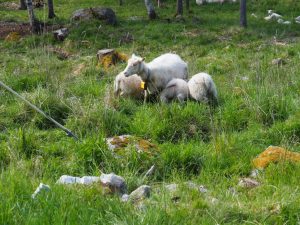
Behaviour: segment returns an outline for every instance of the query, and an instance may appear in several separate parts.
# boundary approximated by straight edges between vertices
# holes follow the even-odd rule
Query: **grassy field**
[[[286,25],[263,21],[267,9],[272,8],[290,20],[300,15],[300,2],[295,0],[248,0],[248,29],[239,28],[239,4],[233,4],[197,6],[192,0],[190,13],[184,12],[185,21],[175,21],[175,1],[165,1],[165,7],[158,9],[159,19],[148,22],[143,1],[131,0],[119,7],[118,1],[100,0],[55,0],[55,10],[58,17],[49,23],[69,24],[70,34],[64,42],[56,42],[50,33],[39,36],[25,36],[18,42],[8,42],[0,38],[0,79],[76,133],[82,141],[78,143],[3,89],[0,89],[0,224],[300,224],[300,199],[299,178],[300,164],[285,163],[271,164],[259,177],[260,186],[253,189],[245,189],[238,186],[239,179],[248,176],[252,169],[252,160],[270,145],[277,145],[300,153],[300,36],[300,24]],[[146,62],[166,52],[176,52],[188,63],[190,76],[204,70],[213,76],[219,93],[219,107],[211,108],[204,104],[189,102],[185,105],[152,103],[143,104],[134,100],[110,98],[114,77],[127,66],[124,62],[105,70],[97,65],[96,52],[104,48],[114,48],[128,55],[135,53],[146,57]],[[103,194],[100,187],[68,187],[54,184],[63,173],[76,176],[97,175],[113,172],[124,177],[130,192],[142,184],[149,184],[153,189],[151,197],[144,202],[145,209],[140,209],[129,203],[122,203],[118,196]],[[114,158],[105,145],[103,138],[123,134],[129,134],[148,139],[159,146],[159,155],[145,159],[132,152],[119,159]],[[100,5],[110,7],[117,13],[118,25],[114,27],[97,20],[70,24],[71,13],[76,9]],[[177,202],[172,201],[169,192],[157,191],[163,184],[176,183],[181,184],[188,181],[204,185],[209,191],[205,194],[188,190],[183,186],[177,194],[181,199]],[[0,7],[0,21],[27,22],[27,12],[8,10]],[[47,52],[48,46],[59,47],[73,54],[68,60],[59,60],[55,54]],[[53,190],[32,200],[31,195],[40,182],[49,184]],[[144,181],[143,176],[153,163],[158,167],[153,176]],[[134,36],[134,42],[121,43],[120,39],[128,33]],[[45,21],[47,9],[36,9],[39,20]],[[283,58],[286,65],[276,66],[271,63],[274,58]],[[250,13],[255,13],[258,18],[252,17]]]

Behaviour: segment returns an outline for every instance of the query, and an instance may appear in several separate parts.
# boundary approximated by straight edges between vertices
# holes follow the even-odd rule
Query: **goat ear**
[[[145,57],[144,57],[140,60],[143,61],[145,60]]]
[[[132,58],[136,57],[136,56],[133,52],[132,57]]]

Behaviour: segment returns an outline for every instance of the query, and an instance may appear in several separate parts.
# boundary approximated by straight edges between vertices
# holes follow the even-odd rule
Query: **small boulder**
[[[112,9],[108,8],[98,7],[93,7],[95,8],[90,8],[90,9],[92,13],[95,18],[101,20],[105,20],[107,24],[114,25],[118,24],[117,23],[117,21],[115,13]]]
[[[64,40],[68,35],[69,33],[68,28],[63,28],[53,31],[54,38],[59,41],[64,41]]]
[[[79,184],[90,185],[94,183],[96,183],[100,181],[100,178],[96,176],[83,176],[82,178],[78,177],[71,176],[67,175],[62,175],[57,181],[56,183],[59,184]]]
[[[118,52],[113,49],[102,49],[97,52],[97,57],[99,64],[103,66],[105,70],[106,69],[107,69],[111,66],[116,64],[121,61],[126,62],[128,58],[126,54]]]
[[[255,168],[259,169],[263,169],[267,167],[270,163],[275,163],[284,161],[295,162],[300,162],[300,153],[298,152],[292,152],[285,149],[281,147],[275,146],[269,146],[266,150],[261,153],[253,160],[253,164]]]
[[[178,184],[173,183],[173,184],[166,185],[165,188],[167,190],[171,193],[173,193],[177,191],[179,189]]]
[[[200,193],[206,193],[209,191],[202,185],[198,185],[190,181],[189,181],[184,184],[190,189],[198,190]]]
[[[111,192],[114,193],[125,194],[127,190],[127,186],[126,185],[125,180],[123,177],[113,174],[115,173],[112,173],[108,174],[102,174],[100,177],[101,184],[105,187],[108,187]]]
[[[71,20],[75,20],[73,21],[80,20],[89,20],[93,18],[93,16],[90,10],[91,9],[79,9],[75,11],[74,11],[72,15]]]
[[[129,196],[129,201],[133,202],[134,203],[138,202],[144,199],[149,197],[150,196],[151,188],[150,186],[146,185],[142,185],[132,192],[131,193]]]
[[[108,8],[100,7],[92,7],[94,8],[80,9],[79,9],[73,12],[71,19],[72,20],[76,21],[81,20],[89,20],[94,18],[97,19],[106,21],[106,23],[112,25],[116,25],[117,21],[115,13],[112,9]]]
[[[238,184],[240,187],[247,188],[252,188],[256,187],[260,185],[260,183],[254,179],[248,178],[244,178],[240,179],[240,180]]]

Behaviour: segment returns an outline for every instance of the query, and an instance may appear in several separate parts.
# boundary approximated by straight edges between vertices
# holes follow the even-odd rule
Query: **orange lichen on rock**
[[[106,138],[106,142],[110,150],[114,151],[112,152],[123,154],[121,153],[127,151],[131,148],[129,147],[134,147],[137,152],[140,153],[145,153],[148,155],[153,155],[157,154],[159,150],[157,145],[154,144],[147,140],[137,137],[129,135],[122,135],[120,136],[115,136],[110,138]]]
[[[267,167],[270,163],[274,163],[282,161],[299,162],[300,162],[300,153],[296,152],[292,152],[285,149],[281,147],[273,146],[269,146],[265,151],[258,155],[258,157],[253,160],[253,164],[256,168],[261,169],[263,169]]]
[[[100,66],[101,64],[106,71],[110,66],[117,64],[120,61],[126,62],[128,60],[128,56],[126,54],[118,52],[113,49],[102,49],[104,50],[99,50],[97,54],[97,56]]]

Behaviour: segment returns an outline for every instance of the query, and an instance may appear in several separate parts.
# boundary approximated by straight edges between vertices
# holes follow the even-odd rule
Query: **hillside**
[[[165,0],[161,8],[156,8],[159,18],[149,22],[143,1],[125,0],[123,6],[118,5],[119,1],[99,0],[63,0],[54,2],[57,18],[48,21],[46,8],[35,9],[36,16],[49,24],[49,30],[66,25],[71,32],[63,42],[55,41],[51,32],[40,35],[30,35],[26,29],[19,40],[5,40],[4,31],[8,24],[28,22],[27,11],[9,9],[3,4],[7,0],[0,0],[0,80],[42,109],[77,135],[80,141],[73,139],[7,91],[0,87],[0,224],[295,224],[299,223],[300,201],[299,177],[300,164],[286,161],[270,164],[255,179],[261,184],[254,188],[245,188],[238,185],[241,178],[249,177],[253,167],[252,161],[270,145],[283,147],[294,152],[300,152],[300,24],[294,23],[294,18],[300,15],[300,4],[298,0],[267,1],[248,0],[248,28],[239,27],[239,4],[208,4],[199,6],[192,0],[189,13],[184,9],[183,20],[175,19],[176,1]],[[145,57],[146,63],[166,52],[178,53],[188,64],[189,77],[199,72],[208,72],[213,78],[217,87],[219,98],[219,105],[215,107],[191,101],[183,105],[175,102],[167,105],[154,101],[146,102],[113,97],[113,82],[116,75],[126,67],[126,62],[121,62],[106,69],[98,63],[96,55],[99,49],[113,48],[129,56],[133,53]],[[144,184],[151,186],[151,196],[138,204],[122,202],[117,194],[109,194],[99,185],[84,186],[78,185],[59,185],[54,183],[64,174],[75,176],[96,176],[113,172],[126,180],[129,193]],[[124,150],[117,158],[106,145],[104,138],[126,134],[145,139],[157,146],[157,151],[138,153],[133,146]],[[114,27],[98,20],[71,22],[70,18],[75,9],[102,6],[111,7],[116,13],[118,24]],[[264,21],[268,9],[272,9],[292,21],[291,25],[279,24],[275,21]],[[31,195],[41,182],[50,186],[51,190],[32,200]],[[190,188],[185,184],[190,181],[206,188],[206,194]],[[179,188],[174,193],[162,187],[169,184],[178,184]],[[152,176],[145,178],[145,174],[152,165],[157,166]],[[59,58],[53,49],[68,53],[66,59]],[[284,62],[277,64],[272,60],[281,58]]]

